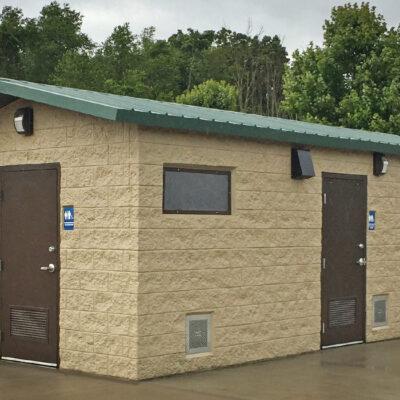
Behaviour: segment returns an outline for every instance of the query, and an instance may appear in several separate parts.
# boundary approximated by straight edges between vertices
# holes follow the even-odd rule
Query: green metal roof
[[[400,136],[389,134],[329,126],[279,118],[199,107],[159,101],[108,94],[84,90],[0,78],[0,107],[6,105],[17,98],[21,98],[90,115],[115,121],[130,122],[145,125],[196,131],[199,132],[233,136],[256,140],[265,140],[343,149],[380,152],[390,154],[400,154]]]

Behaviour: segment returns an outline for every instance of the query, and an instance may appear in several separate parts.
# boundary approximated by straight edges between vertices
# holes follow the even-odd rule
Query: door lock
[[[54,264],[50,264],[47,266],[46,266],[39,268],[43,271],[47,271],[51,273],[53,273],[54,272],[56,268]]]
[[[366,266],[367,263],[365,258],[360,258],[355,262],[360,266]]]

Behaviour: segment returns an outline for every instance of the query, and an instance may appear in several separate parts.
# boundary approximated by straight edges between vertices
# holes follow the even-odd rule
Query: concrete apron
[[[112,399],[169,400],[265,399],[278,400],[282,399],[333,400],[355,400],[360,399],[398,400],[400,395],[400,340],[332,349],[305,355],[242,366],[165,378],[136,383],[68,373],[50,369],[0,361],[0,400],[55,400],[78,399],[92,400]]]

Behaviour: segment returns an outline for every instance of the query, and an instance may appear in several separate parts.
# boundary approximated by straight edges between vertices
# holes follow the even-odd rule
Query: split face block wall
[[[61,163],[61,205],[74,204],[76,229],[69,233],[61,229],[60,368],[69,369],[133,379],[139,379],[228,365],[318,350],[320,346],[321,312],[320,305],[321,209],[321,171],[368,175],[368,208],[377,210],[377,231],[368,232],[367,301],[367,341],[393,338],[400,336],[400,206],[400,163],[398,157],[389,157],[390,165],[388,174],[379,178],[372,176],[372,158],[370,154],[312,148],[316,177],[305,181],[290,180],[290,145],[263,143],[115,123],[33,103],[35,119],[34,136],[22,137],[16,134],[12,122],[14,111],[30,102],[18,101],[0,110],[0,165],[36,164],[54,162]],[[228,169],[232,171],[232,215],[175,215],[162,213],[163,166],[179,166]],[[185,347],[185,322],[186,314],[212,313],[212,348],[210,353],[188,356]],[[389,294],[388,327],[376,329],[372,327],[372,295]]]
[[[262,143],[142,127],[138,130],[140,184],[139,189],[139,279],[138,302],[138,379],[216,367],[312,351],[320,349],[321,312],[321,282],[322,172],[368,175],[368,208],[377,211],[377,229],[367,233],[367,341],[381,340],[400,336],[400,213],[400,159],[389,157],[390,166],[388,174],[379,178],[372,175],[372,154],[315,148],[311,150],[317,176],[300,182],[290,178],[290,145]],[[232,171],[232,215],[189,215],[162,214],[163,166],[228,169]],[[185,316],[192,313],[212,313],[212,352],[208,354],[194,356],[185,354]],[[388,328],[372,328],[372,295],[389,294]]]
[[[138,235],[136,213],[138,202],[137,150],[134,126],[115,123],[59,109],[20,100],[0,109],[0,165],[40,164],[58,162],[61,166],[61,182],[60,205],[75,205],[75,231],[65,231],[60,226],[61,238],[60,293],[60,367],[92,373],[136,379],[137,333],[137,257]],[[15,109],[28,105],[34,108],[34,135],[26,137],[16,134],[13,123]]]

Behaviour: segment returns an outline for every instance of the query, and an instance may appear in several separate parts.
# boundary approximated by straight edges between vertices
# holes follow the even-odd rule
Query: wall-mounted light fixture
[[[307,179],[315,176],[315,173],[312,159],[310,150],[292,148],[291,153],[291,175],[292,179]]]
[[[32,134],[33,132],[33,109],[29,107],[24,107],[26,108],[21,108],[16,111],[14,115],[14,125],[17,133],[20,134],[25,135],[27,136]]]
[[[377,176],[383,175],[387,173],[388,165],[388,161],[384,154],[375,152],[374,154],[373,152],[373,173],[376,177]]]

